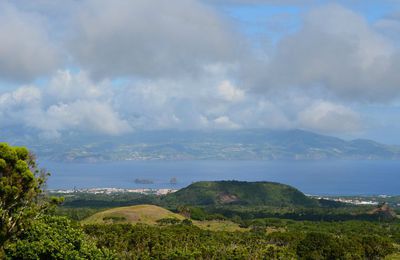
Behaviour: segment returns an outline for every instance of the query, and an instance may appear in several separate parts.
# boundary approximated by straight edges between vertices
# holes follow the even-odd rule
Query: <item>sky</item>
[[[112,0],[35,0],[0,0],[0,131],[16,132],[48,139],[58,139],[69,133],[98,134],[116,136],[144,130],[177,129],[197,129],[201,130],[262,128],[275,129],[302,129],[348,139],[367,138],[390,144],[400,144],[400,18],[400,3],[396,0],[349,0],[343,1],[301,0]]]

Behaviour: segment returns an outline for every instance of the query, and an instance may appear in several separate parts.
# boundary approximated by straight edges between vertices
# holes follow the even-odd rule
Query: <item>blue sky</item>
[[[19,0],[0,2],[0,129],[37,135],[41,138],[58,139],[69,133],[92,133],[110,135],[121,135],[140,130],[163,129],[228,129],[261,128],[283,129],[298,128],[345,138],[370,138],[387,143],[400,144],[400,102],[400,74],[400,9],[396,1],[352,0],[348,1],[234,0],[186,0],[166,1],[162,0],[114,1],[99,0],[59,1],[44,0],[36,1]]]

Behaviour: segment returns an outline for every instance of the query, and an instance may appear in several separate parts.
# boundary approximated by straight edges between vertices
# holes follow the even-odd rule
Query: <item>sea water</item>
[[[400,195],[400,161],[125,161],[121,162],[93,163],[75,163],[41,162],[40,166],[46,168],[51,174],[47,182],[49,189],[98,188],[166,188],[179,189],[197,181],[231,180],[252,181],[269,181],[282,183],[294,186],[306,194],[323,195]],[[136,179],[147,180],[153,183],[145,184],[137,183]],[[171,183],[171,178],[176,178],[177,183]]]

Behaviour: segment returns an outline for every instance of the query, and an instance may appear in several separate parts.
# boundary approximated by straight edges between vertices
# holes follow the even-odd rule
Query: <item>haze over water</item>
[[[46,168],[52,174],[48,181],[48,189],[94,188],[107,187],[122,188],[171,188],[176,189],[184,187],[195,181],[228,180],[257,181],[272,181],[292,185],[307,194],[318,195],[400,195],[400,161],[271,161],[126,161],[120,162],[98,163],[94,164],[82,163],[41,162],[41,166]],[[144,179],[153,181],[152,184],[136,184],[134,179]],[[171,184],[170,179],[174,177],[178,180],[178,184]]]

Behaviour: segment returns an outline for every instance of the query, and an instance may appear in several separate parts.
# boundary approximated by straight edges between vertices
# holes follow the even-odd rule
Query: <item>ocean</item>
[[[51,174],[47,183],[48,189],[97,188],[166,188],[179,189],[197,181],[228,180],[255,181],[269,181],[282,183],[294,186],[304,193],[312,195],[400,195],[400,161],[132,161],[97,163],[66,163],[43,161],[39,166],[47,169]],[[146,180],[153,182],[148,184],[135,183],[135,179]],[[171,178],[176,178],[177,184],[170,183]]]

